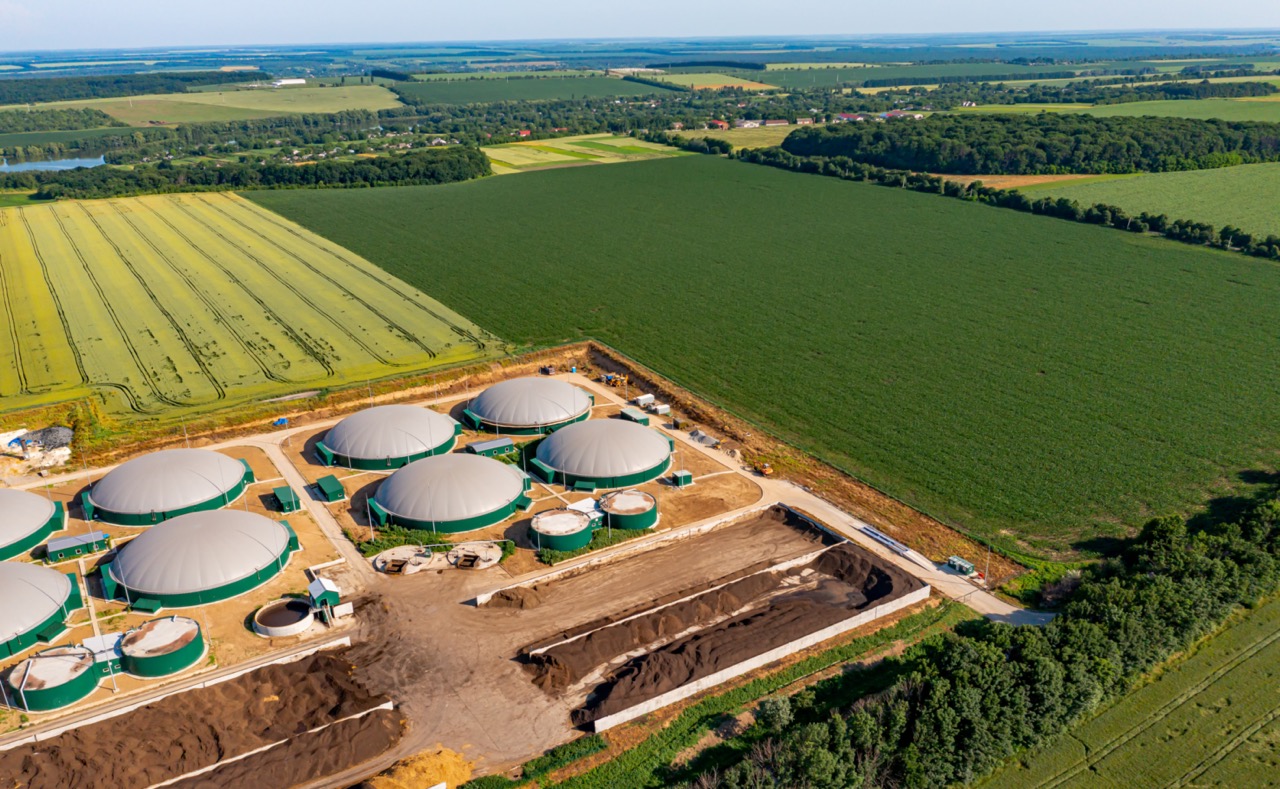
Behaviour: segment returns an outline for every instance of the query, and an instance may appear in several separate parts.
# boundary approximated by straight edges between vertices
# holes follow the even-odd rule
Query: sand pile
[[[292,664],[270,666],[215,686],[174,695],[123,716],[77,729],[52,739],[0,752],[0,776],[25,789],[44,789],[145,786],[182,775],[380,705],[388,698],[371,694],[351,676],[352,665],[342,656],[325,652]],[[355,758],[355,763],[374,757],[399,739],[399,729],[378,724],[376,713],[353,723],[366,734],[348,737],[341,753],[324,753],[322,743],[337,735],[304,737],[297,745],[306,761],[323,762]],[[289,786],[290,760],[276,758],[282,751],[276,749],[245,761],[257,763],[257,786]]]
[[[516,587],[496,592],[485,605],[487,607],[500,608],[531,609],[538,607],[542,603],[542,599],[536,589],[531,587]]]
[[[574,712],[574,722],[580,724],[617,712],[845,620],[861,610],[895,599],[921,587],[921,582],[893,566],[879,563],[872,555],[850,543],[835,546],[807,564],[779,572],[758,573],[629,620],[609,624],[582,637],[525,657],[536,684],[550,691],[563,690],[629,654],[634,655],[613,670],[589,697],[585,708]]]

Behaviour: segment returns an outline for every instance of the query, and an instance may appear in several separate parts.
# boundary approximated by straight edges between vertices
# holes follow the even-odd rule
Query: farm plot
[[[1119,206],[1134,215],[1145,211],[1158,214],[1162,213],[1174,219],[1189,219],[1206,222],[1218,227],[1230,224],[1257,236],[1280,235],[1280,220],[1273,207],[1280,203],[1280,163],[1264,163],[1206,170],[1147,174],[1130,176],[1090,177],[1074,182],[1067,180],[1021,187],[1023,191],[1034,197],[1045,195],[1070,198],[1084,205],[1103,203]]]
[[[1188,658],[1164,670],[1155,681],[1131,693],[1093,719],[1075,728],[1046,750],[1025,756],[983,784],[987,788],[1123,786],[1274,786],[1280,760],[1280,601],[1272,601],[1208,640]]]
[[[111,411],[158,415],[168,410],[200,411],[316,385],[333,385],[481,358],[494,352],[495,339],[410,286],[390,278],[364,260],[231,194],[214,194],[60,203],[0,210],[0,291],[0,313],[8,332],[0,346],[0,392],[7,411],[99,395]]]
[[[535,141],[521,142],[482,148],[494,166],[495,175],[521,171],[580,164],[602,164],[690,155],[680,150],[627,137],[618,137],[608,134],[596,134]]]
[[[418,83],[398,83],[397,90],[409,99],[430,103],[456,104],[507,101],[522,101],[641,96],[667,92],[667,89],[607,76],[584,76],[580,77],[565,77],[505,79],[443,80]]]
[[[753,79],[721,73],[669,73],[657,77],[662,81],[696,90],[730,88],[740,88],[750,90],[766,90],[775,89],[775,85],[763,83]]]
[[[1280,269],[1270,263],[1094,227],[904,191],[786,172],[703,155],[611,168],[577,167],[441,187],[251,193],[251,199],[300,220],[513,340],[545,345],[592,335],[787,440],[952,523],[1035,551],[1066,551],[1127,530],[1154,514],[1193,510],[1210,497],[1235,490],[1242,471],[1273,467],[1280,454],[1280,399],[1265,395],[1280,386],[1280,338],[1269,330],[1280,294]],[[472,269],[451,264],[462,258],[486,267],[486,287],[476,289]],[[428,262],[416,250],[438,250]]]

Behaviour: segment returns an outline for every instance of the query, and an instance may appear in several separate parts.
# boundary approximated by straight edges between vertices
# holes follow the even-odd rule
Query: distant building
[[[717,129],[726,130],[731,126],[728,122],[721,120],[714,119],[707,122],[707,127]]]
[[[684,123],[676,121],[672,123],[672,130],[680,131],[684,129]]]
[[[749,128],[759,128],[761,125],[761,121],[757,120],[738,119],[733,122],[733,127],[745,129]]]
[[[840,113],[837,117],[837,122],[864,122],[872,119],[873,116],[861,113]]]
[[[879,115],[882,119],[889,120],[909,119],[916,120],[922,119],[925,117],[922,113],[899,110],[892,110]]]
[[[798,125],[812,125],[814,122],[814,118],[810,117],[802,117],[796,119],[795,122]]]
[[[525,138],[531,136],[532,132],[526,129],[524,130],[519,130],[516,135],[521,138]]]
[[[277,79],[272,82],[272,86],[274,87],[297,86],[306,84],[306,80],[299,78],[289,78],[287,79]]]
[[[789,125],[789,121],[782,119],[770,119],[764,121],[763,125],[767,127],[785,126]]]

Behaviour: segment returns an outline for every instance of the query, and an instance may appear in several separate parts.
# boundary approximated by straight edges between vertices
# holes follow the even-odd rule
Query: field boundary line
[[[1280,704],[1258,718],[1233,738],[1218,748],[1208,757],[1193,767],[1169,786],[1173,787],[1182,787],[1199,778],[1206,772],[1221,762],[1265,726],[1280,718]]]
[[[29,394],[30,391],[26,376],[20,339],[12,303],[13,288],[8,284],[2,252],[0,252],[0,293],[3,297],[3,306],[15,357],[15,370],[19,387],[18,394]]]

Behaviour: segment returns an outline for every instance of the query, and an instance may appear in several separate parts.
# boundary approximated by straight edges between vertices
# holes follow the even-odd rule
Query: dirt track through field
[[[79,728],[54,738],[0,753],[0,775],[13,785],[34,789],[143,787],[176,778],[374,708],[389,699],[372,694],[352,676],[354,668],[342,654],[321,654],[290,664],[270,666],[221,684],[172,696],[117,718]],[[369,760],[400,740],[399,714],[377,712],[294,741],[179,785],[186,786],[291,786],[308,769],[320,776]],[[252,768],[252,783],[235,783],[243,777]],[[208,783],[219,776],[227,778],[219,783]]]

